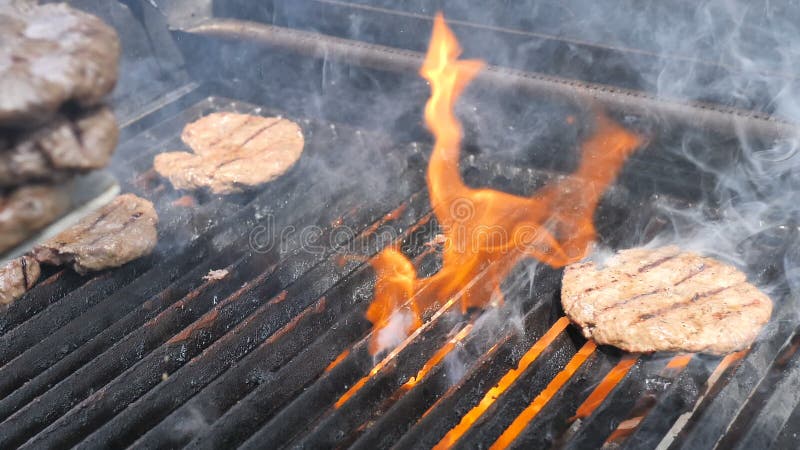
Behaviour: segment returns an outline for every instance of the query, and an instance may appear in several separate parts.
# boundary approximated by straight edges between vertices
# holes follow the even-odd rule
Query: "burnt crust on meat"
[[[623,250],[609,260],[603,268],[599,268],[592,262],[578,263],[565,267],[562,288],[562,304],[568,317],[582,329],[584,335],[600,344],[612,345],[631,352],[675,351],[723,354],[749,347],[770,318],[772,310],[772,301],[754,286],[748,283],[745,274],[730,265],[689,252],[681,252],[678,247],[670,246],[653,250],[640,248]]]
[[[294,122],[281,118],[223,112],[211,114],[185,126],[181,139],[195,152],[170,152],[156,155],[153,168],[161,175],[167,177],[176,189],[188,189],[207,188],[217,194],[232,194],[268,182],[282,175],[296,163],[302,153],[304,140],[300,127]]]
[[[82,220],[78,223],[44,243],[34,248],[33,253],[38,262],[56,265],[68,264],[77,272],[81,274],[119,266],[150,253],[156,245],[158,216],[151,202],[131,194],[125,194],[119,196],[110,203]]]
[[[117,80],[120,49],[119,40],[115,30],[96,17],[62,3],[25,7],[0,6],[0,96],[0,126],[27,125],[31,122],[41,122],[68,102],[74,103],[81,107],[97,105],[113,88]]]
[[[34,181],[61,181],[77,173],[82,173],[105,167],[110,160],[118,140],[118,128],[114,115],[108,107],[99,107],[71,116],[60,114],[51,122],[37,129],[19,132],[8,132],[0,135],[0,186],[16,186]]]
[[[38,279],[41,273],[39,264],[31,255],[24,255],[9,261],[0,267],[0,310],[4,309],[31,289]]]
[[[19,188],[4,194],[0,192],[0,252],[6,251],[29,237],[35,232],[45,227],[66,212],[70,205],[70,198],[64,186],[34,185]]]

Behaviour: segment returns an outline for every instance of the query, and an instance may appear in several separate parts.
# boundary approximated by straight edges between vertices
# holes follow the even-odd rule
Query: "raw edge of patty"
[[[562,304],[568,317],[581,328],[584,335],[600,344],[612,345],[631,352],[675,351],[716,353],[720,354],[748,348],[771,317],[772,302],[765,294],[747,282],[745,274],[733,267],[712,259],[688,252],[681,252],[675,245],[652,250],[637,248],[622,251],[607,261],[605,266],[599,269],[593,262],[578,263],[565,267],[562,289]]]
[[[81,274],[119,266],[150,253],[157,243],[157,228],[158,216],[151,202],[131,194],[123,194],[63,232],[34,248],[34,256],[39,262],[57,265],[68,264],[77,272]]]
[[[71,206],[68,191],[64,186],[32,185],[18,188],[5,195],[0,194],[0,252],[5,251],[20,243],[61,216]]]

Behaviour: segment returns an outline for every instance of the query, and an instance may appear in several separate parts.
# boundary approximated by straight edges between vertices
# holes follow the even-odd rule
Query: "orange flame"
[[[508,447],[516,438],[538,414],[541,410],[594,352],[596,348],[596,344],[592,341],[587,341],[584,345],[571,359],[562,371],[560,371],[546,387],[531,403],[526,409],[522,411],[491,446],[489,450],[500,450]]]
[[[441,14],[436,15],[429,49],[420,74],[431,83],[432,93],[425,109],[425,122],[436,138],[427,173],[427,184],[433,209],[445,238],[442,269],[431,277],[420,279],[410,261],[396,248],[385,249],[372,263],[378,275],[373,301],[365,316],[378,328],[383,326],[395,310],[404,305],[411,316],[406,333],[420,327],[424,311],[439,306],[459,291],[466,283],[485,270],[483,282],[463,294],[461,305],[464,311],[471,307],[485,308],[491,299],[502,300],[499,288],[502,281],[519,260],[525,257],[533,257],[554,267],[560,267],[585,257],[595,236],[592,215],[604,191],[613,181],[627,158],[640,144],[640,138],[598,113],[595,132],[582,146],[582,160],[576,172],[546,186],[531,197],[521,197],[494,190],[469,188],[462,180],[458,166],[462,133],[461,126],[454,113],[454,106],[461,92],[483,67],[483,63],[475,60],[458,60],[461,50],[453,33],[446,25]],[[375,332],[369,350],[374,354],[382,350]]]

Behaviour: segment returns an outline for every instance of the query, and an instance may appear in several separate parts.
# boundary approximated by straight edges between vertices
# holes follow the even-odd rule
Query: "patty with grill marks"
[[[41,274],[39,264],[34,258],[29,255],[25,255],[9,261],[0,267],[0,310],[4,309],[10,304],[19,298],[35,284]]]
[[[131,194],[125,194],[117,197],[111,202],[83,219],[78,223],[47,241],[35,247],[33,251],[35,257],[39,262],[57,265],[69,264],[76,272],[81,274],[119,266],[150,253],[157,243],[157,228],[158,216],[151,202]]]
[[[120,49],[119,40],[115,30],[96,17],[73,8],[64,3],[20,6],[6,2],[0,5],[0,126],[25,126],[46,120],[66,103],[73,103],[83,108],[99,104],[104,96],[112,90],[117,80]]]
[[[59,114],[50,122],[37,129],[0,133],[0,186],[17,186],[34,181],[61,181],[76,173],[82,173],[105,167],[109,162],[117,143],[118,129],[116,119],[108,107],[99,107],[73,114]]]
[[[621,251],[607,261],[604,267],[598,268],[594,262],[577,263],[566,267],[563,278],[561,301],[567,316],[582,329],[584,335],[600,344],[612,345],[631,352],[675,351],[723,354],[749,347],[770,318],[772,310],[772,302],[767,296],[747,281],[745,274],[733,267],[713,259],[689,252],[681,252],[678,247],[670,246],[653,250],[638,248]]]
[[[153,168],[161,175],[168,178],[176,189],[207,188],[217,194],[232,194],[271,181],[288,171],[299,159],[303,150],[304,138],[300,127],[295,123],[286,119],[225,112],[211,114],[187,125],[182,132],[182,141],[195,152],[170,152],[156,155]]]

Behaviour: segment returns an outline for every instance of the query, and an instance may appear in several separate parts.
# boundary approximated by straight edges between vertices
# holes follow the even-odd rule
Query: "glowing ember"
[[[483,281],[464,293],[461,302],[462,309],[487,306],[493,299],[499,304],[502,300],[499,287],[502,281],[519,260],[525,257],[533,257],[554,267],[560,267],[585,257],[595,236],[592,215],[603,193],[616,177],[625,160],[640,144],[639,138],[598,113],[594,132],[582,146],[582,159],[575,172],[544,187],[531,197],[521,197],[489,189],[474,189],[466,186],[461,177],[458,164],[462,134],[461,126],[453,111],[455,102],[464,88],[483,66],[481,61],[456,59],[462,51],[440,13],[435,20],[430,46],[420,73],[431,85],[432,93],[425,109],[426,123],[436,138],[427,173],[427,183],[433,209],[444,234],[443,268],[431,277],[420,279],[410,261],[396,248],[385,249],[372,263],[378,275],[373,301],[365,316],[378,328],[384,326],[395,310],[404,305],[406,334],[419,327],[425,310],[439,307],[479,274],[485,271]],[[373,354],[385,349],[379,342],[380,333],[374,333],[370,346]]]
[[[679,371],[683,369],[691,360],[694,355],[690,353],[688,354],[684,354],[678,355],[670,359],[665,368],[662,374],[666,375],[675,371]]]
[[[638,359],[638,355],[625,355],[619,362],[603,379],[587,398],[579,407],[576,412],[574,419],[587,417],[601,404],[614,388],[625,376]]]
[[[550,400],[592,354],[596,348],[596,344],[592,341],[588,341],[584,345],[572,358],[561,372],[559,372],[541,393],[535,398],[527,408],[520,413],[517,417],[493,444],[489,450],[497,450],[507,448]]]
[[[341,353],[325,368],[324,372],[327,373],[334,369],[337,366],[350,354],[350,349],[346,349]]]
[[[497,384],[488,391],[477,405],[470,410],[462,419],[459,424],[450,430],[433,449],[444,449],[452,447],[458,440],[482,415],[494,402],[497,398],[511,386],[519,377],[558,336],[568,325],[569,321],[566,317],[562,317],[522,356],[516,368],[511,370],[504,375]]]

